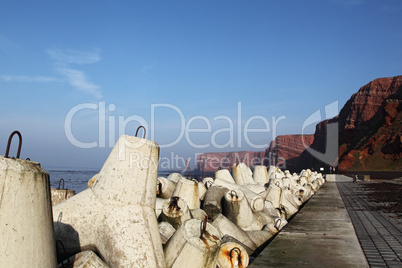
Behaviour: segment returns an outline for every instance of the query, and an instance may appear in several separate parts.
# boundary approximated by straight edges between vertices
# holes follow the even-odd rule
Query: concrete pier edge
[[[355,230],[339,191],[335,182],[341,182],[352,181],[351,178],[342,175],[326,174],[327,182],[318,191],[300,210],[283,230],[273,239],[269,243],[266,248],[261,251],[251,263],[249,267],[292,267],[296,266],[321,267],[369,267],[369,266],[356,234]]]

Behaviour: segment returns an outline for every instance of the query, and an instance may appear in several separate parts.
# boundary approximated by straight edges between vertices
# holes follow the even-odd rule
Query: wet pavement
[[[388,190],[381,192],[381,189],[390,187],[380,187],[380,182],[360,182],[356,183],[348,182],[338,182],[337,185],[354,226],[358,238],[370,267],[402,267],[402,220],[397,209],[395,212],[395,202],[390,202],[397,197],[392,197],[396,191],[389,192]],[[390,200],[387,203],[387,196]],[[392,187],[398,187],[398,184]]]
[[[380,182],[363,182],[353,183],[351,178],[341,175],[331,175],[330,179],[323,186],[305,205],[290,222],[269,244],[248,267],[292,267],[296,266],[321,267],[402,267],[402,213],[400,209],[399,193],[397,189],[401,190],[401,183],[393,188],[388,185],[374,184]]]

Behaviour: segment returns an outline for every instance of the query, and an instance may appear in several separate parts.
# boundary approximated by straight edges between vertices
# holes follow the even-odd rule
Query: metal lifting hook
[[[233,254],[234,252],[237,253],[237,259],[239,264],[241,264],[241,251],[239,247],[235,247],[231,249],[230,252],[230,258],[233,258]]]
[[[139,126],[136,131],[135,136],[136,138],[137,136],[139,131],[142,127],[144,133],[143,136],[144,140],[146,135],[146,130],[144,126]]]
[[[63,178],[61,178],[59,182],[59,184],[57,188],[57,190],[60,190],[61,182],[63,182],[63,189],[62,187],[63,191],[65,187],[65,182]]]
[[[12,139],[15,134],[17,134],[19,137],[19,144],[16,158],[18,159],[20,156],[21,149],[22,145],[22,136],[20,132],[19,131],[16,131],[12,132],[8,140],[5,156],[5,158],[9,158],[9,152]]]
[[[233,196],[237,196],[235,197],[238,198],[238,195],[235,190],[231,190],[229,194],[230,194],[233,199]]]
[[[201,220],[200,233],[200,239],[201,239],[206,231],[206,229],[208,217],[206,216],[204,220],[202,222]]]

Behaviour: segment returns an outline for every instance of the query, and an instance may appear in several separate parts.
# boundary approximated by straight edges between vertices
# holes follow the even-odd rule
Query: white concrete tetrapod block
[[[266,200],[271,202],[275,208],[279,208],[280,206],[280,201],[282,189],[278,185],[280,184],[276,184],[271,181],[268,188],[268,193],[266,197]]]
[[[261,211],[264,207],[264,198],[257,194],[245,187],[246,186],[230,183],[226,181],[218,179],[215,179],[215,181],[214,185],[219,185],[227,188],[230,190],[238,190],[242,191],[250,205],[251,209],[254,211]]]
[[[155,204],[158,171],[159,151],[159,147],[155,142],[140,138],[126,135],[122,135],[118,140],[98,175],[97,179],[92,187],[93,192],[101,199],[109,203],[131,205],[139,205],[154,208]]]
[[[303,197],[298,189],[297,191],[296,191],[293,193],[292,193],[295,204],[296,204],[298,209],[300,208],[300,207],[303,203]]]
[[[292,191],[287,189],[283,189],[282,192],[281,199],[281,203],[284,198],[297,209],[298,209],[299,206],[298,205],[295,200],[295,196]]]
[[[250,168],[244,163],[240,163],[238,164],[234,164],[232,167],[232,174],[233,178],[236,183],[236,184],[243,185],[252,184],[256,184],[256,182],[254,181],[252,172]]]
[[[97,178],[97,175],[99,174],[95,174],[88,182],[87,184],[88,188],[92,187],[95,182]]]
[[[275,173],[278,169],[278,167],[270,165],[271,166],[267,167],[268,179],[270,180],[273,173]]]
[[[95,244],[95,234],[98,223],[103,215],[104,211],[103,207],[106,205],[103,202],[99,201],[90,188],[89,188],[61,203],[53,207],[53,211],[54,231],[56,240],[62,241],[67,254],[75,254],[83,250],[91,250],[96,251]]]
[[[169,180],[163,177],[158,177],[157,182],[157,197],[159,197],[165,199],[169,199],[173,194],[174,190],[176,186],[176,182],[175,184],[172,180]]]
[[[317,179],[320,185],[320,188],[325,182],[325,181],[321,173],[320,172],[317,176]]]
[[[177,229],[187,220],[191,219],[192,217],[189,209],[185,201],[181,198],[176,196],[172,196],[171,198],[164,202],[162,209],[162,212],[159,217],[159,221],[165,221],[170,223],[176,229]]]
[[[202,182],[207,189],[209,189],[210,186],[214,183],[214,179],[211,177],[206,177],[204,178],[203,178]]]
[[[57,263],[56,256],[56,252],[52,220],[52,211],[50,193],[50,183],[48,173],[43,169],[39,163],[18,159],[6,158],[0,155],[0,263],[0,267],[56,267]]]
[[[257,194],[263,197],[264,198],[263,196],[267,195],[265,193],[267,189],[267,188],[259,184],[250,184],[248,185],[247,185],[242,186],[248,189],[256,194]]]
[[[248,267],[249,261],[249,256],[247,252],[240,244],[233,242],[226,242],[221,245],[218,258],[217,260],[216,267],[221,268],[244,267]]]
[[[269,240],[274,234],[268,230],[262,230],[258,231],[247,231],[247,233],[253,242],[259,247]]]
[[[255,167],[254,165],[253,177],[254,181],[259,184],[263,186],[270,182],[269,181],[268,172],[266,166],[262,165],[256,165]]]
[[[298,183],[299,179],[299,176],[295,173],[294,173],[291,178],[293,183],[293,184]]]
[[[310,191],[307,187],[301,186],[299,184],[298,189],[298,195],[302,198],[302,202],[304,203],[308,200],[310,196],[309,193],[310,195]]]
[[[268,224],[274,223],[274,218],[275,220],[276,216],[272,216],[267,214],[263,211],[261,212],[254,212],[254,217],[256,221],[258,221],[261,227],[260,231],[263,227],[264,226]]]
[[[200,208],[200,199],[198,195],[199,194],[199,190],[198,189],[199,185],[197,181],[195,180],[185,178],[181,178],[178,182],[175,189],[173,193],[173,196],[177,196],[184,200],[186,203],[189,209],[193,209]]]
[[[58,268],[66,267],[81,268],[109,268],[109,266],[96,255],[93,251],[88,250],[78,253],[67,260],[62,263],[64,264],[60,264],[59,263]]]
[[[299,184],[304,187],[306,187],[306,186],[308,183],[307,177],[302,176],[302,177],[299,178],[300,183]]]
[[[306,186],[308,198],[311,198],[315,193],[315,192],[311,184],[309,182]]]
[[[320,189],[320,185],[319,182],[316,180],[314,180],[311,184],[313,188],[313,189],[315,192],[318,191],[319,187]]]
[[[203,220],[206,218],[204,217],[208,217],[207,213],[202,209],[192,209],[194,210],[190,210],[190,212],[192,216],[192,218],[196,219]]]
[[[271,174],[269,178],[270,184],[272,181],[273,179],[275,183],[277,180],[281,180],[284,176],[283,172],[280,170],[277,171],[272,173]]]
[[[261,230],[266,231],[267,231],[271,233],[272,235],[272,236],[279,232],[279,231],[275,226],[275,221],[274,223],[270,223],[264,226],[265,227]]]
[[[275,228],[279,231],[281,230],[287,225],[288,221],[286,219],[279,217],[280,218],[275,218]]]
[[[222,169],[215,172],[215,180],[218,179],[226,181],[234,184],[236,183],[230,172],[226,169]]]
[[[285,208],[286,212],[286,219],[288,219],[293,215],[298,212],[298,207],[294,200],[292,193],[288,190],[286,190],[286,189],[282,191],[281,198],[281,206]]]
[[[295,181],[294,188],[294,193],[299,195],[303,195],[305,192],[306,191],[304,186],[301,185],[299,179],[296,183]]]
[[[160,222],[158,226],[160,235],[161,236],[162,244],[166,244],[166,243],[173,235],[176,231],[176,230],[170,223],[166,222]]]
[[[225,194],[225,197],[223,205],[223,210],[222,214],[228,218],[231,221],[237,225],[244,230],[261,230],[263,226],[259,222],[255,220],[253,212],[243,193],[239,190],[231,190]]]
[[[207,214],[210,218],[213,218],[221,213],[222,213],[222,201],[227,191],[228,193],[229,189],[225,187],[219,185],[213,184],[208,190],[204,198],[203,205],[203,209]]]
[[[180,173],[171,173],[167,178],[167,179],[172,181],[177,184],[180,179],[183,178]]]
[[[121,206],[109,205],[100,202],[89,188],[83,192],[54,207],[55,227],[55,235],[57,239],[62,241],[67,252],[76,253],[82,250],[90,249],[98,252],[110,267],[164,267],[163,253],[154,209],[143,206]]]
[[[163,206],[164,203],[168,200],[170,199],[165,199],[157,197],[156,200],[155,213],[157,218],[159,217],[162,212]]]
[[[101,255],[107,262],[110,267],[164,267],[162,245],[154,210],[152,208],[144,206],[109,206],[105,208],[105,212],[99,223],[99,228],[97,228],[95,244]]]
[[[263,212],[268,215],[272,217],[280,217],[280,213],[278,209],[273,206],[272,202],[266,200],[264,203],[264,208],[262,212]]]
[[[307,169],[305,175],[306,173],[306,177],[309,183],[310,181],[311,183],[310,178],[311,180],[311,175],[312,173],[310,169]]]
[[[159,149],[158,145],[151,141],[134,137],[123,135],[119,139],[100,171],[95,182],[92,187],[53,207],[55,237],[63,242],[68,253],[74,253],[89,248],[94,248],[110,267],[165,267],[161,240],[158,229],[158,225],[155,214],[157,176]]]
[[[270,182],[269,185],[273,184],[278,186],[282,188],[283,188],[282,180],[282,176],[281,178],[279,178],[275,175],[277,175],[276,173],[272,175],[274,175],[274,176],[271,180],[270,178]]]
[[[257,246],[255,244],[250,238],[247,233],[234,223],[221,214],[217,215],[219,216],[216,216],[212,223],[212,225],[216,227],[223,235],[227,235],[234,238],[245,245],[253,251],[256,250]]]
[[[61,189],[51,188],[51,196],[52,206],[54,206],[70,198],[75,195],[75,191],[73,190],[65,189]]]
[[[293,189],[293,185],[292,181],[290,177],[284,177],[280,180],[282,180],[282,184],[281,182],[282,188],[285,188],[291,190]]]
[[[224,235],[222,238],[222,243],[224,243],[233,242],[242,246],[245,250],[249,256],[254,253],[254,250],[251,249],[243,243],[238,240],[237,239],[233,237],[228,235]]]
[[[167,267],[183,268],[192,267],[196,268],[213,267],[218,256],[221,243],[221,235],[217,229],[213,225],[197,219],[192,219],[187,221],[178,229],[165,246],[164,253]]]
[[[207,188],[202,182],[198,182],[198,197],[201,202],[204,198],[206,194],[207,190]]]

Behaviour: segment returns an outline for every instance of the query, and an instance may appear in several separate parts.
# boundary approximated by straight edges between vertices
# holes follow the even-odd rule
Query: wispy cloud
[[[92,64],[101,60],[100,56],[99,55],[99,51],[96,49],[92,51],[81,51],[69,50],[51,49],[47,49],[46,52],[52,59],[60,62],[64,64]]]
[[[97,98],[101,98],[102,96],[100,89],[100,86],[93,83],[89,81],[87,77],[83,71],[73,69],[65,67],[61,68],[58,68],[57,71],[68,79],[69,84],[78,89],[88,94],[90,94],[96,97]]]
[[[4,74],[0,75],[0,80],[7,82],[29,82],[46,83],[55,82],[68,83],[73,87],[85,93],[93,96],[97,98],[102,98],[102,93],[100,89],[100,86],[90,81],[84,71],[70,67],[73,65],[82,65],[95,63],[101,60],[98,50],[88,51],[65,50],[57,49],[47,49],[45,51],[55,63],[54,67],[56,72],[61,75],[60,77],[42,76],[12,75]],[[1,47],[1,43],[5,40],[0,34],[0,49]]]
[[[42,83],[55,82],[59,82],[62,80],[61,79],[53,77],[41,76],[33,76],[15,75],[0,75],[0,79],[7,82],[35,82]]]
[[[69,84],[79,90],[86,93],[94,96],[101,99],[102,95],[100,88],[100,86],[90,81],[84,71],[71,68],[71,65],[79,65],[92,64],[97,62],[101,60],[98,48],[91,51],[62,50],[60,49],[47,49],[46,52],[50,57],[50,58],[56,62],[56,71],[66,78]]]

